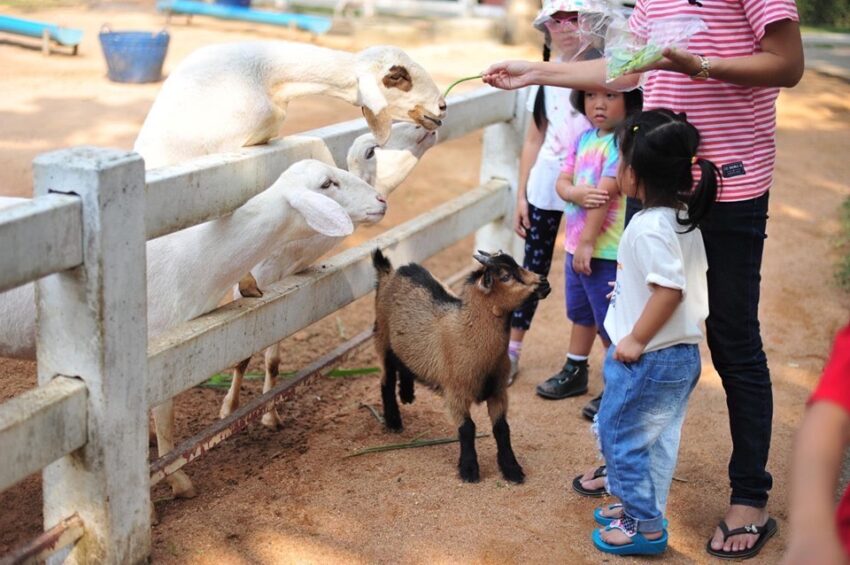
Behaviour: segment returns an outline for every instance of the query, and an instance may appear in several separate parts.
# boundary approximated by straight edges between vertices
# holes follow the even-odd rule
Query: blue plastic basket
[[[108,69],[108,78],[114,82],[131,83],[139,83],[156,82],[161,80],[163,63],[166,55],[169,41],[169,35],[165,30],[155,33],[134,31],[116,32],[111,31],[108,27],[104,27],[99,34],[100,41]]]

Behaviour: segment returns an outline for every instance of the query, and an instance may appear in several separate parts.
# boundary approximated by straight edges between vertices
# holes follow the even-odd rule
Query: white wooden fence
[[[509,226],[519,154],[525,126],[524,93],[483,90],[452,98],[440,136],[441,143],[485,127],[480,187],[369,241],[264,290],[264,298],[235,302],[146,342],[145,241],[228,213],[273,183],[292,162],[312,157],[343,165],[349,144],[366,129],[362,120],[334,125],[231,154],[210,156],[181,165],[146,172],[140,157],[131,152],[85,147],[58,151],[39,156],[34,161],[34,200],[0,211],[0,292],[37,280],[38,387],[0,405],[0,491],[43,468],[45,541],[29,545],[27,556],[71,545],[50,560],[78,563],[133,563],[145,560],[150,552],[150,478],[148,468],[148,408],[205,380],[210,375],[303,328],[373,290],[374,278],[368,254],[378,245],[397,263],[423,260],[477,230],[476,244],[480,249],[522,251]]]

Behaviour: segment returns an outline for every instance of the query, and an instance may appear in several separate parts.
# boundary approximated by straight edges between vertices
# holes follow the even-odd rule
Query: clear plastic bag
[[[660,60],[664,49],[670,47],[687,48],[689,39],[696,34],[708,30],[707,26],[700,18],[693,16],[676,16],[654,20],[648,26],[645,40],[631,32],[625,18],[615,16],[607,27],[604,46],[604,55],[606,59],[606,81],[610,82],[622,76]]]

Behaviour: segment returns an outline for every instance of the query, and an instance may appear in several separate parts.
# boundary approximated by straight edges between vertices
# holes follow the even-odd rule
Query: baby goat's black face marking
[[[416,263],[412,263],[401,267],[397,270],[397,274],[408,278],[412,283],[424,288],[429,292],[433,300],[440,304],[449,305],[459,307],[463,304],[460,299],[448,293],[444,287],[422,266]]]

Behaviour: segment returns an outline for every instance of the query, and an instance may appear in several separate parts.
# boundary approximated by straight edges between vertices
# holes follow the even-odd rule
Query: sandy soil
[[[593,563],[607,561],[589,543],[594,501],[573,496],[568,481],[596,458],[592,438],[578,411],[590,396],[549,403],[535,396],[533,386],[560,367],[568,330],[564,317],[562,259],[558,257],[551,278],[555,292],[542,305],[526,344],[520,379],[511,390],[511,421],[515,450],[529,477],[525,486],[506,485],[497,471],[493,438],[478,440],[482,483],[465,485],[455,477],[456,445],[391,452],[345,459],[356,448],[422,437],[453,436],[439,399],[422,389],[414,405],[402,408],[407,429],[399,436],[386,433],[360,403],[380,404],[378,377],[321,379],[282,408],[285,429],[273,433],[256,424],[186,468],[200,492],[190,501],[170,500],[165,486],[153,489],[160,521],[153,531],[153,561],[165,563],[522,563]],[[780,522],[780,534],[753,563],[776,563],[787,539],[787,485],[792,436],[827,353],[833,332],[847,320],[850,299],[833,285],[838,204],[850,193],[846,179],[850,177],[850,84],[808,73],[800,85],[779,97],[779,153],[763,275],[762,322],[775,385],[774,439],[769,468],[776,478],[769,510]],[[37,51],[0,38],[0,195],[31,194],[30,162],[37,153],[78,143],[129,148],[159,85],[121,85],[108,82],[95,34],[105,21],[115,29],[158,29],[164,22],[145,5],[123,4],[95,11],[67,8],[31,14],[87,30],[81,57],[42,57]],[[726,465],[730,447],[724,393],[705,353],[705,371],[691,403],[670,503],[671,548],[659,561],[673,563],[709,562],[702,547],[725,508],[728,491]],[[432,149],[408,181],[391,198],[389,215],[381,225],[358,232],[347,244],[358,243],[476,185],[480,160],[480,132]],[[289,338],[282,370],[297,369],[371,323],[372,301],[366,298]],[[481,70],[489,60],[537,53],[485,43],[438,43],[409,50],[443,84]],[[0,495],[0,553],[41,530],[40,479],[34,475]],[[261,36],[310,39],[297,32],[197,19],[190,27],[174,25],[166,71],[193,49],[208,42]],[[179,396],[179,434],[185,438],[214,421],[224,392],[196,387]],[[356,110],[332,99],[314,99],[293,104],[284,131],[295,132],[359,116]],[[35,385],[35,369],[31,363],[0,359],[1,400]],[[468,264],[470,244],[467,240],[426,263],[442,277]],[[366,346],[347,367],[376,366],[375,354]],[[600,351],[593,351],[591,394],[599,390]],[[321,42],[339,48],[359,48],[353,38],[325,38]],[[490,430],[484,407],[472,413],[481,431]],[[245,399],[259,394],[259,381],[245,384]]]

